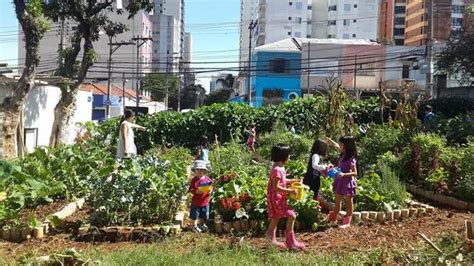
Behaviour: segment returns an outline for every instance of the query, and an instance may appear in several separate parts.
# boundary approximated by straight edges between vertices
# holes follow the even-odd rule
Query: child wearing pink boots
[[[280,248],[286,248],[296,250],[300,250],[305,248],[305,244],[296,241],[294,230],[294,226],[296,218],[296,212],[287,204],[287,194],[290,193],[297,194],[297,190],[288,188],[286,187],[294,182],[298,182],[301,180],[287,180],[285,166],[288,162],[291,151],[289,145],[279,144],[271,149],[271,158],[274,163],[270,172],[267,190],[267,210],[270,221],[270,224],[267,233],[267,237],[271,243]],[[276,234],[277,226],[281,218],[287,218],[284,244],[277,241]]]
[[[341,208],[342,199],[345,199],[347,208],[346,213],[342,220],[342,225],[338,226],[341,228],[345,228],[350,226],[354,208],[353,203],[353,198],[356,194],[357,183],[356,175],[357,177],[357,168],[356,164],[357,150],[355,139],[351,136],[340,137],[338,144],[329,138],[327,140],[328,144],[333,146],[341,153],[338,165],[340,172],[336,177],[333,184],[333,189],[335,193],[335,207],[329,214],[328,218],[330,222],[337,222],[337,216]]]

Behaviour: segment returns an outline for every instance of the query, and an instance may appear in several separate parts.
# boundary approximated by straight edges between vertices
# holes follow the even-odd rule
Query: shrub
[[[401,130],[394,127],[389,127],[385,125],[374,125],[367,131],[367,135],[360,140],[358,144],[359,152],[358,160],[361,167],[368,167],[371,165],[376,163],[378,157],[388,151],[393,152],[400,142],[402,133]]]
[[[433,107],[433,111],[439,116],[447,118],[452,118],[459,115],[463,115],[469,112],[474,111],[474,99],[467,97],[452,97],[448,98],[442,98],[430,100],[422,103],[420,107],[419,112],[421,118],[424,114],[425,106],[430,105]]]
[[[292,160],[300,160],[307,161],[309,154],[311,148],[314,140],[306,135],[299,135],[293,134],[287,130],[282,128],[279,128],[272,132],[259,137],[258,142],[259,147],[257,151],[262,157],[266,159],[270,159],[271,149],[276,145],[280,143],[288,144],[291,148],[292,152],[291,156]]]

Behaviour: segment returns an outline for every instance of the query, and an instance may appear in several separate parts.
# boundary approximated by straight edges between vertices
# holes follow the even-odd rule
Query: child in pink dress
[[[268,239],[275,245],[281,248],[298,249],[303,249],[305,245],[296,241],[294,230],[296,215],[293,209],[287,204],[287,194],[290,193],[297,194],[297,190],[288,188],[286,186],[301,180],[286,180],[286,171],[284,167],[288,162],[291,151],[290,146],[279,144],[271,149],[271,158],[274,163],[270,172],[267,190],[267,212],[270,220],[270,224],[267,233]],[[280,218],[287,218],[285,236],[285,244],[278,242],[276,238],[276,231]]]

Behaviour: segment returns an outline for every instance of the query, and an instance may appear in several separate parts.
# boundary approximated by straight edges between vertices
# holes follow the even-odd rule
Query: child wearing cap
[[[198,233],[209,230],[206,223],[209,218],[209,210],[210,194],[212,190],[212,186],[213,182],[207,175],[207,162],[202,160],[196,160],[194,163],[193,170],[195,175],[190,184],[189,191],[192,195],[192,202],[190,212],[190,219],[193,220],[193,230]],[[199,226],[199,220],[203,221]]]

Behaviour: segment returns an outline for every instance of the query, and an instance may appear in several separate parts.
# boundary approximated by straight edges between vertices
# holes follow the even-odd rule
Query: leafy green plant
[[[90,189],[94,192],[89,195],[89,201],[95,212],[93,216],[92,223],[98,226],[118,225],[159,224],[172,222],[172,220],[181,203],[181,199],[187,192],[187,177],[182,175],[186,170],[179,167],[180,163],[171,163],[161,159],[150,157],[139,157],[132,160],[125,160],[116,174],[112,175],[112,178],[106,177],[97,178],[92,184]]]

